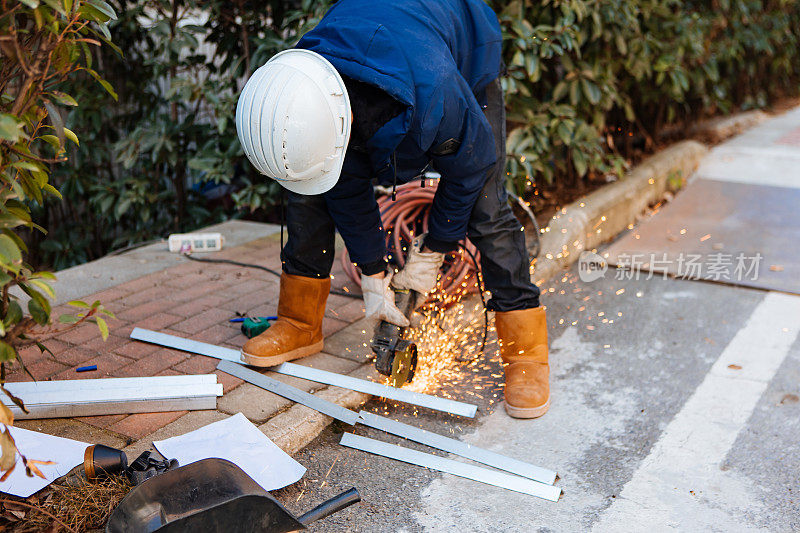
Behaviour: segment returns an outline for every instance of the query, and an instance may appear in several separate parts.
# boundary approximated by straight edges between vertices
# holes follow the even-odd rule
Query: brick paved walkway
[[[45,343],[54,354],[42,354],[36,347],[24,349],[21,355],[29,370],[37,380],[75,379],[217,373],[226,395],[218,399],[217,416],[210,412],[182,420],[188,411],[86,417],[67,419],[20,421],[19,426],[86,441],[131,444],[173,423],[182,433],[222,416],[242,411],[255,423],[260,423],[289,406],[290,402],[215,369],[218,360],[130,340],[129,335],[135,326],[238,349],[246,341],[237,324],[227,322],[238,312],[254,316],[275,315],[279,290],[278,278],[267,271],[230,265],[184,262],[178,265],[85,297],[86,301],[100,300],[118,319],[109,321],[110,336],[104,343],[95,324],[86,324],[53,336]],[[344,338],[330,342],[334,354],[322,353],[303,360],[303,364],[340,372],[351,372],[363,362],[365,353],[348,346],[361,332],[343,332]],[[258,264],[279,270],[279,236],[274,235],[217,253],[213,257]],[[328,337],[364,316],[362,300],[330,294],[323,324],[324,334]],[[307,381],[271,374],[275,377],[308,390],[320,386]],[[337,260],[334,267],[335,286],[343,286],[346,278]],[[29,377],[17,368],[9,376],[8,381],[30,381]],[[53,317],[75,311],[67,305],[54,308]],[[75,367],[97,364],[97,371],[77,373]]]

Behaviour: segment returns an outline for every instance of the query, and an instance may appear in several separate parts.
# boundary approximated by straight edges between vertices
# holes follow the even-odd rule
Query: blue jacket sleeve
[[[347,248],[352,262],[361,265],[378,262],[386,256],[385,234],[371,181],[370,164],[366,156],[350,150],[346,157],[340,177],[336,185],[324,195],[329,212]]]
[[[440,121],[432,139],[423,139],[434,168],[442,175],[435,195],[430,217],[429,234],[436,240],[454,242],[466,237],[468,223],[472,210],[485,183],[490,170],[496,162],[495,143],[491,127],[475,97],[461,76],[456,74],[455,80],[440,87],[426,116],[427,121]]]

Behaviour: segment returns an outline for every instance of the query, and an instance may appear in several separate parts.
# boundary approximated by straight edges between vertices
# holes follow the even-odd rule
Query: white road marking
[[[800,297],[770,292],[753,312],[749,320],[727,346],[701,384],[668,426],[612,505],[603,512],[593,531],[682,530],[746,530],[750,526],[740,521],[742,502],[731,501],[729,487],[736,482],[719,469],[722,462],[800,332]]]
[[[547,415],[535,420],[511,419],[501,407],[481,420],[477,432],[460,437],[465,441],[508,456],[558,467],[561,478],[557,483],[564,491],[565,496],[556,504],[524,495],[488,486],[475,491],[474,482],[453,476],[441,476],[422,490],[420,508],[413,513],[413,518],[427,533],[530,532],[544,528],[555,533],[585,531],[591,526],[586,516],[594,516],[594,510],[604,508],[607,497],[589,480],[584,469],[585,460],[597,443],[626,434],[631,413],[639,413],[638,387],[615,388],[613,395],[607,394],[601,384],[610,367],[635,356],[621,346],[619,359],[602,357],[603,345],[592,341],[593,336],[583,339],[579,327],[569,326],[551,340],[551,391],[554,400]],[[596,396],[599,388],[603,392],[601,397]]]
[[[800,188],[800,149],[793,147],[776,145],[768,147],[747,147],[722,145],[712,150],[710,154],[703,159],[696,173],[697,177],[722,181],[760,185],[796,188]]]

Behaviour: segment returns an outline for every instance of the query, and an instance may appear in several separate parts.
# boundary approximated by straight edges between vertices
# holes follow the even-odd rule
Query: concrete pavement
[[[497,404],[501,369],[494,344],[483,361],[458,368],[436,392],[480,403],[479,419],[466,420],[374,401],[366,409],[559,471],[564,494],[557,504],[356,451],[337,445],[342,431],[353,429],[334,425],[296,458],[310,469],[303,481],[276,494],[293,510],[301,510],[353,484],[361,490],[365,503],[314,526],[315,531],[787,531],[800,531],[800,327],[800,296],[712,283],[609,270],[602,279],[581,282],[577,267],[543,287],[548,310],[552,369],[552,402],[550,412],[537,421],[510,420]],[[800,111],[796,110],[756,128],[774,132],[765,137],[746,133],[715,149],[699,169],[706,178],[737,174],[752,182],[797,188],[800,175],[776,150],[791,158],[800,144]],[[433,450],[362,427],[354,432],[427,452]],[[723,168],[729,157],[743,164]]]

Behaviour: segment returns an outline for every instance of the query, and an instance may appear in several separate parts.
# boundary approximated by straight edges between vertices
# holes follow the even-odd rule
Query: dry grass
[[[116,476],[98,483],[91,483],[82,476],[72,476],[61,484],[53,484],[41,494],[24,500],[1,499],[2,511],[0,518],[0,531],[23,533],[43,531],[64,531],[81,532],[104,528],[108,517],[119,502],[133,487],[125,476]]]

